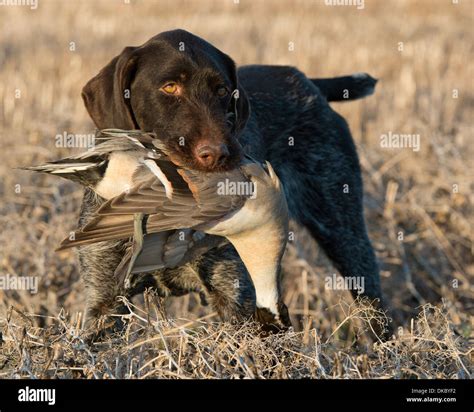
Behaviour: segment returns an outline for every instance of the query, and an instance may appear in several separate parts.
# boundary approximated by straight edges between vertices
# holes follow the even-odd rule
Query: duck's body
[[[258,307],[271,312],[275,324],[288,327],[289,321],[286,309],[281,301],[278,278],[280,270],[280,263],[286,243],[288,228],[288,214],[286,200],[279,180],[269,163],[263,165],[247,158],[237,169],[216,173],[206,173],[184,169],[172,163],[160,149],[159,141],[148,134],[110,130],[100,132],[96,138],[102,142],[94,148],[83,154],[29,169],[59,175],[89,187],[107,201],[99,209],[96,217],[81,229],[61,243],[60,249],[109,240],[135,238],[135,243],[129,249],[115,274],[124,278],[129,274],[179,265],[197,253],[201,253],[218,244],[222,239],[215,236],[205,236],[202,232],[227,238],[235,247],[247,268],[255,286]],[[188,229],[177,233],[169,232],[178,229]]]
[[[91,149],[78,155],[47,163],[43,165],[23,168],[25,169],[57,175],[79,183],[94,190],[98,195],[107,200],[117,196],[143,181],[147,176],[146,171],[143,173],[147,161],[151,160],[157,163],[162,168],[169,168],[170,162],[162,151],[154,144],[155,140],[152,134],[133,131],[126,132],[110,129],[97,132],[95,139],[98,144]],[[176,169],[175,165],[172,169]]]

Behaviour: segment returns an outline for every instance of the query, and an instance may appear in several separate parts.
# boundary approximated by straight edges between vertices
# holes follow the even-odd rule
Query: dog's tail
[[[357,73],[352,75],[332,78],[310,79],[320,90],[322,94],[326,97],[327,101],[341,101],[358,99],[374,94],[375,86],[378,81],[366,73]]]

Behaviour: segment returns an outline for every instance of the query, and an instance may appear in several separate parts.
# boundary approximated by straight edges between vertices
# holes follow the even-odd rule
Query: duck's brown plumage
[[[288,212],[285,197],[279,180],[269,163],[261,164],[247,157],[235,170],[215,173],[207,173],[185,169],[172,163],[161,150],[159,140],[148,134],[113,130],[100,132],[98,136],[100,144],[83,154],[29,169],[55,174],[80,182],[108,200],[101,206],[93,220],[62,242],[59,249],[111,240],[132,238],[137,235],[136,217],[140,216],[141,227],[146,235],[137,247],[131,246],[117,269],[119,277],[127,276],[136,267],[148,270],[174,264],[182,264],[186,257],[219,243],[216,236],[224,236],[235,246],[251,276],[257,293],[257,306],[269,309],[278,322],[282,322],[280,308],[282,304],[277,279],[287,236]],[[167,240],[172,232],[166,235],[160,233],[177,229],[190,229],[211,234],[210,242],[192,238],[174,243],[174,250],[165,250]],[[248,189],[243,193],[221,193],[227,189],[238,187]],[[289,323],[286,316],[282,323]],[[152,257],[156,249],[156,260]]]
[[[234,211],[240,209],[251,195],[220,195],[216,193],[219,184],[244,182],[250,183],[250,179],[239,169],[228,172],[216,173],[201,173],[182,169],[164,168],[160,161],[160,167],[165,173],[173,188],[171,198],[168,197],[164,185],[149,171],[141,171],[147,174],[148,180],[138,184],[129,191],[121,194],[109,200],[98,210],[96,218],[75,234],[74,240],[66,239],[61,243],[60,249],[101,241],[127,238],[134,235],[133,216],[139,212],[146,215],[144,227],[146,233],[155,233],[167,230],[197,227],[201,225],[219,221]]]

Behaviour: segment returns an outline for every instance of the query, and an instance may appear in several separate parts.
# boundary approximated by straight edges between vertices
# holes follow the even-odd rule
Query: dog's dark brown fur
[[[327,101],[359,98],[371,93],[376,82],[366,74],[332,79],[309,79],[295,68],[272,66],[246,66],[236,70],[233,60],[205,41],[183,30],[177,30],[159,34],[140,47],[128,47],[84,87],[83,98],[90,115],[98,128],[139,129],[156,133],[178,164],[209,171],[232,168],[241,159],[241,146],[255,158],[271,162],[283,184],[292,218],[307,227],[343,276],[360,276],[365,278],[365,297],[381,299],[378,265],[365,228],[362,206],[362,182],[357,153],[345,120],[331,109]],[[255,314],[255,291],[245,268],[231,245],[225,245],[210,251],[181,268],[165,270],[139,277],[129,294],[137,293],[147,286],[154,286],[162,296],[177,295],[195,291],[207,298],[224,320],[249,318]],[[117,309],[115,298],[120,291],[112,274],[124,251],[123,242],[107,243],[79,248],[80,268],[87,292],[87,318],[91,320]],[[101,202],[91,191],[86,190],[81,216],[81,224],[85,223]],[[201,161],[198,148],[204,145],[219,149],[219,162],[209,164]],[[160,88],[168,81],[178,82],[183,92],[178,96],[167,95]],[[223,86],[230,92],[224,96],[217,96],[216,89]],[[234,98],[236,89],[240,98]],[[257,320],[266,314],[257,314]]]

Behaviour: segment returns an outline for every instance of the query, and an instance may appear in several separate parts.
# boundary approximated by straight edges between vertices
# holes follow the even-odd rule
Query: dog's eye
[[[217,94],[219,97],[223,97],[227,96],[229,92],[227,88],[223,86],[222,86],[217,89]]]
[[[160,90],[161,90],[167,94],[174,95],[179,93],[179,87],[177,83],[171,82],[163,86]]]

